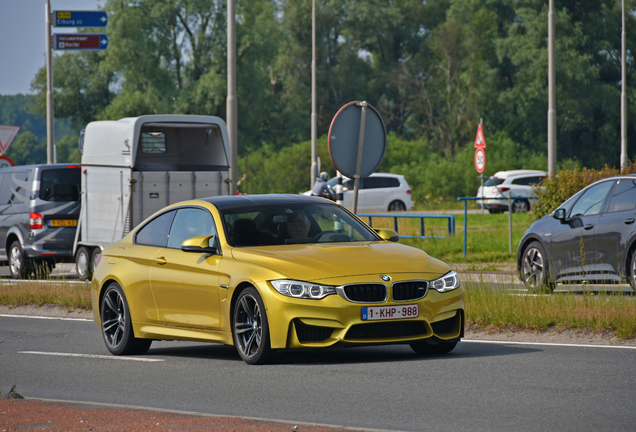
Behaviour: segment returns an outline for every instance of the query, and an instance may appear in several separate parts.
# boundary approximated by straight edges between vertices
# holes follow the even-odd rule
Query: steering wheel
[[[322,231],[313,237],[313,241],[318,242],[324,239],[325,242],[348,242],[352,241],[351,237],[336,231]]]

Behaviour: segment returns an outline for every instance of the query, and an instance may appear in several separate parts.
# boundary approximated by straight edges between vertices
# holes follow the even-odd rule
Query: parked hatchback
[[[357,211],[360,213],[369,212],[401,211],[410,210],[414,207],[411,195],[411,189],[403,175],[388,173],[373,173],[368,177],[360,180],[360,186]],[[349,209],[353,207],[354,180],[343,176],[343,205]],[[338,177],[334,177],[326,183],[335,191]]]
[[[484,200],[477,200],[477,204],[479,208],[487,209],[491,213],[498,213],[509,210],[508,196],[513,197],[512,206],[512,212],[528,212],[536,199],[533,187],[537,187],[547,175],[545,171],[531,170],[510,170],[498,172],[487,180],[482,187],[478,188],[476,198],[484,197]]]
[[[45,273],[54,268],[55,263],[72,261],[72,251],[80,208],[80,165],[52,164],[20,166],[0,169],[0,245],[0,261],[9,264],[11,276],[16,279],[25,277],[41,269]]]
[[[584,283],[588,282],[617,283],[628,281],[636,291],[636,174],[607,178],[593,183],[572,196],[552,213],[533,223],[526,232],[520,242],[517,255],[517,264],[520,277],[530,291],[542,287],[553,289],[556,283]]]

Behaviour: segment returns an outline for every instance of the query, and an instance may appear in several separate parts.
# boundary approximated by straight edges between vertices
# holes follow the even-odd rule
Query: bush
[[[534,189],[538,197],[537,202],[533,205],[530,215],[531,221],[537,220],[553,211],[567,199],[574,194],[591,183],[601,179],[621,174],[620,169],[613,167],[606,166],[600,170],[583,168],[582,170],[574,169],[563,169],[557,172],[557,176],[552,176],[543,180],[541,188]],[[636,173],[636,162],[633,163],[627,167],[624,173],[629,174]]]

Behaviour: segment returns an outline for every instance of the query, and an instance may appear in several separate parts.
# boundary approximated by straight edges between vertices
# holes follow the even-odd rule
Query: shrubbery
[[[542,188],[535,189],[538,199],[531,211],[531,220],[537,220],[550,213],[571,196],[586,186],[598,180],[620,174],[620,169],[606,166],[603,169],[599,170],[585,168],[581,170],[575,169],[562,169],[554,176],[548,178],[542,182]],[[628,166],[624,173],[636,173],[636,161]]]

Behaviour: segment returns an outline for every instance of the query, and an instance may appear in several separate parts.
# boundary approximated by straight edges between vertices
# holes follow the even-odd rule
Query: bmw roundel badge
[[[390,276],[386,275],[382,275],[380,276],[381,280],[385,281],[389,281],[391,280]]]

